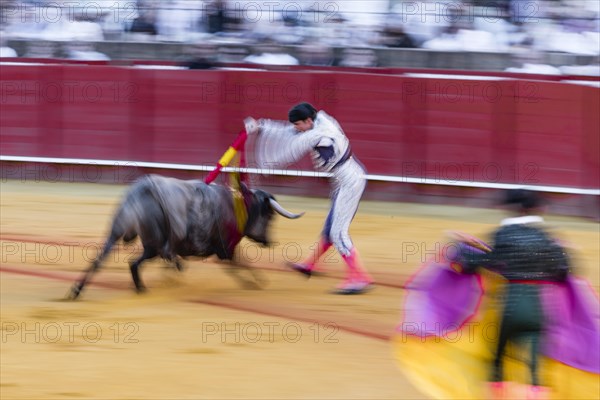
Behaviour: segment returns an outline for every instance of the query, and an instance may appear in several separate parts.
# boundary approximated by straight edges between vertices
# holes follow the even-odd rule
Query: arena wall
[[[0,136],[2,160],[2,179],[84,180],[102,182],[126,182],[145,172],[155,171],[181,177],[203,177],[205,172],[183,168],[173,168],[169,165],[213,166],[242,128],[242,119],[247,116],[284,119],[290,106],[300,101],[309,101],[337,117],[351,140],[355,155],[364,163],[371,177],[366,198],[399,201],[439,202],[480,206],[492,205],[498,189],[515,185],[532,186],[551,194],[555,212],[599,218],[600,158],[600,90],[593,86],[546,80],[535,80],[504,76],[433,75],[422,73],[386,74],[345,71],[330,73],[322,71],[200,70],[53,64],[1,65],[1,90]],[[252,175],[252,184],[275,188],[281,193],[304,195],[327,195],[325,177],[289,175]],[[115,161],[115,165],[95,163],[54,162],[58,159]],[[15,160],[14,156],[51,158],[55,161]],[[293,169],[309,172],[308,160]],[[141,162],[170,164],[162,166]]]

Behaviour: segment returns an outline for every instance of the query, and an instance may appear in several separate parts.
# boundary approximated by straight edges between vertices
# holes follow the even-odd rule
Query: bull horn
[[[269,200],[272,209],[282,216],[289,219],[295,219],[299,218],[305,214],[304,212],[297,214],[292,213],[284,208],[275,200],[271,198]]]

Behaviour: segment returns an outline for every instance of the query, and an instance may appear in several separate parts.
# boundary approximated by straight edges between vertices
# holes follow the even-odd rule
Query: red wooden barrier
[[[3,65],[0,69],[0,138],[2,155],[82,158],[213,165],[242,127],[244,116],[284,119],[290,106],[301,101],[309,101],[336,117],[350,138],[355,152],[371,174],[393,175],[411,178],[427,178],[444,183],[459,181],[526,184],[598,189],[600,178],[600,120],[597,111],[600,107],[599,88],[548,81],[527,81],[515,79],[453,79],[409,77],[398,75],[344,72],[298,71],[163,70],[108,66],[55,65]],[[282,177],[283,185],[294,186],[298,194],[311,192],[309,181]],[[374,192],[403,193],[402,185],[375,183],[369,186]],[[435,194],[439,189],[420,187],[414,190]],[[470,196],[475,189],[459,189]]]

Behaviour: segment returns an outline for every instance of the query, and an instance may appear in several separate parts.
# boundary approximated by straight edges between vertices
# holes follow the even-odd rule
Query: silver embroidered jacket
[[[351,157],[350,143],[336,120],[323,111],[319,111],[315,119],[313,129],[305,132],[297,132],[293,125],[288,122],[263,119],[259,120],[259,134],[257,139],[256,154],[258,164],[264,168],[281,168],[298,161],[307,154],[311,154],[314,167],[318,171],[335,173],[339,166]]]

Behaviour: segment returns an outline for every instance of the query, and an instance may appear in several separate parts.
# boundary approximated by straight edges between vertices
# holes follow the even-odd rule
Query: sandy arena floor
[[[308,280],[283,268],[283,261],[303,258],[314,244],[329,208],[326,200],[278,196],[278,200],[290,210],[308,212],[299,220],[276,219],[271,235],[278,245],[266,250],[244,240],[239,257],[252,264],[268,283],[262,290],[244,290],[213,260],[187,260],[185,272],[179,273],[157,261],[146,264],[141,273],[150,291],[140,296],[133,292],[127,262],[139,248],[135,245],[117,248],[106,265],[76,303],[63,300],[72,282],[81,274],[102,244],[116,206],[126,188],[122,186],[9,181],[1,184],[0,198],[1,248],[1,354],[0,399],[139,399],[420,399],[426,397],[412,385],[395,363],[389,338],[399,320],[403,281],[443,243],[444,230],[460,230],[485,238],[503,216],[500,211],[393,203],[363,202],[350,231],[365,263],[379,285],[370,293],[359,296],[338,296],[327,293],[343,277],[343,264],[334,252],[322,263],[326,275]],[[599,224],[580,219],[549,216],[548,220],[559,236],[575,245],[574,255],[579,273],[588,278],[597,291],[600,281],[600,241]]]

